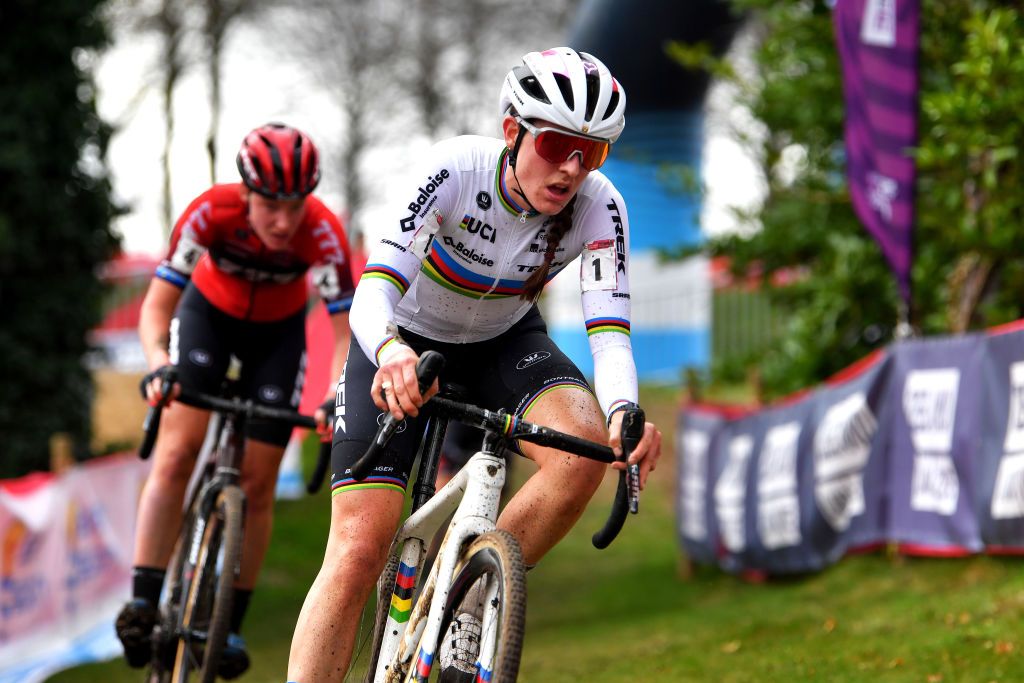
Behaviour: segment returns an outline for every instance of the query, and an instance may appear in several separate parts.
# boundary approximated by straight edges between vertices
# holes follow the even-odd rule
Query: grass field
[[[680,554],[673,512],[674,466],[671,449],[676,398],[661,392],[644,396],[645,404],[665,434],[667,454],[643,497],[641,515],[629,519],[620,538],[607,550],[596,551],[588,537],[603,523],[612,490],[612,477],[575,530],[529,576],[528,627],[520,680],[530,683],[585,681],[589,683],[630,683],[654,681],[772,682],[777,681],[918,681],[923,683],[1024,681],[1024,568],[1020,560],[983,557],[957,560],[917,559],[871,555],[851,557],[819,574],[754,584],[706,567],[689,571]],[[306,591],[321,561],[329,501],[324,493],[304,500],[280,503],[274,539],[245,630],[254,660],[253,670],[241,680],[251,683],[282,683],[293,624]],[[65,683],[139,681],[141,674],[116,661],[63,672],[50,680]],[[521,462],[517,472],[525,474],[528,463]]]

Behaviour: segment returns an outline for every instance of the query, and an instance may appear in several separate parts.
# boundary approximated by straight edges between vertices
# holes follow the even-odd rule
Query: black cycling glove
[[[147,391],[147,387],[154,379],[159,378],[165,383],[169,383],[173,384],[176,380],[176,366],[170,364],[166,364],[146,374],[140,382],[140,392],[144,400],[148,400]]]

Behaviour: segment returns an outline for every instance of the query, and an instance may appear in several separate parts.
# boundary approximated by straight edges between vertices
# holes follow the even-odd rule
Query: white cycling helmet
[[[586,135],[605,139],[614,144],[624,128],[625,94],[623,88],[601,61],[586,52],[578,52],[568,47],[558,47],[539,52],[531,52],[523,57],[523,64],[512,68],[506,76],[500,95],[500,111],[503,116],[511,111],[525,119],[542,119]]]

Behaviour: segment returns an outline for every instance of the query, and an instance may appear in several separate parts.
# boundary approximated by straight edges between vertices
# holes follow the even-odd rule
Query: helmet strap
[[[519,180],[516,171],[516,164],[518,152],[526,132],[525,126],[518,125],[518,131],[515,143],[508,155],[508,163],[518,187],[513,191],[522,198],[533,213],[540,213],[529,200],[522,189],[522,185]]]
[[[526,128],[521,125],[518,125],[518,130],[515,143],[508,156],[510,166],[513,170],[514,174],[519,149],[526,132]]]

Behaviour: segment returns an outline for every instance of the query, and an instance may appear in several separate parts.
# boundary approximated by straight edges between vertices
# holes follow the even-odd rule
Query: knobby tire
[[[239,486],[228,486],[220,492],[204,531],[192,580],[182,606],[181,621],[182,636],[177,643],[171,680],[175,683],[186,683],[191,672],[199,671],[201,683],[214,683],[220,659],[229,633],[233,599],[233,586],[240,563],[243,535],[244,496]],[[191,643],[185,634],[206,631],[206,645]]]
[[[439,641],[434,648],[434,653],[440,653],[441,641],[451,632],[451,623],[467,593],[480,578],[490,577],[499,581],[497,617],[494,624],[483,624],[483,629],[497,628],[491,683],[513,683],[517,679],[521,656],[525,625],[526,591],[525,566],[518,543],[508,531],[494,530],[485,533],[473,540],[461,554],[445,607]],[[430,680],[435,680],[440,671],[440,657],[435,655],[435,663]]]

